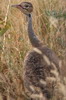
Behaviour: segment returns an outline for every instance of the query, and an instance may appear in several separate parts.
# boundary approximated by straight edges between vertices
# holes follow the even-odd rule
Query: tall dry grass
[[[7,0],[0,0],[0,100],[26,100],[29,98],[26,98],[23,92],[24,92],[24,90],[22,78],[22,71],[23,61],[25,56],[28,51],[32,48],[29,40],[27,34],[27,25],[25,16],[18,10],[14,8],[11,8],[10,5],[13,4],[19,3],[23,1],[29,1],[33,4],[34,8],[33,15],[32,14],[33,20],[33,24],[34,30],[35,32],[38,36],[44,43],[46,45],[55,51],[56,53],[63,62],[62,71],[62,75],[66,76],[66,1],[60,0],[18,0],[10,0],[10,2]],[[66,84],[66,77],[64,77],[64,81],[63,79],[64,84]],[[56,97],[54,97],[53,100],[56,100]],[[62,100],[66,100],[65,98]]]

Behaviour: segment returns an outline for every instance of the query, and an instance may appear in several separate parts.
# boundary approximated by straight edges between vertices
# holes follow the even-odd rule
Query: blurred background
[[[2,100],[2,96],[4,98],[8,97],[9,98],[9,95],[13,95],[10,98],[13,100],[23,100],[19,98],[21,97],[23,98],[26,96],[21,92],[25,90],[23,90],[22,73],[23,64],[24,58],[27,52],[32,49],[32,47],[29,40],[27,33],[27,24],[26,20],[25,15],[24,15],[17,9],[9,7],[13,4],[17,4],[23,1],[30,1],[33,5],[34,9],[32,14],[33,22],[33,27],[36,34],[43,42],[45,46],[46,45],[54,51],[58,56],[62,62],[62,66],[61,71],[64,78],[66,77],[66,0],[0,0],[0,92],[1,98],[0,100]],[[12,98],[13,96],[14,98],[14,99]],[[7,99],[3,99],[6,100],[8,100]],[[15,99],[16,98],[18,99]],[[8,99],[9,100],[11,99]]]

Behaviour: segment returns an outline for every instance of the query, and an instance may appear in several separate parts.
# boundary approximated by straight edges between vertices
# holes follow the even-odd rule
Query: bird
[[[31,49],[33,50],[28,51],[28,52],[25,57],[24,61],[23,70],[23,79],[25,91],[27,97],[29,97],[29,100],[47,100],[51,99],[54,94],[54,90],[57,83],[57,80],[59,80],[60,72],[60,61],[58,57],[53,50],[52,50],[43,44],[43,42],[38,38],[34,32],[32,20],[33,6],[31,2],[22,2],[19,4],[12,5],[12,7],[14,7],[18,9],[28,18],[27,31],[30,42],[33,48]]]

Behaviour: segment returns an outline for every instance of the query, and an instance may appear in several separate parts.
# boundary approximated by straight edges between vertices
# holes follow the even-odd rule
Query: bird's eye
[[[25,7],[30,7],[27,5],[25,5]]]

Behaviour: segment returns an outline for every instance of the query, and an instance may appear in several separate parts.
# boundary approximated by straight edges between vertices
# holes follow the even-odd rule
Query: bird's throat
[[[29,20],[30,17],[31,19],[31,14],[28,14],[26,17],[26,22],[30,21]]]
[[[32,45],[32,46],[37,47],[39,47],[41,44],[41,42],[38,38],[34,32],[32,25],[32,18],[31,14],[29,14],[28,19],[28,34],[30,41]]]
[[[30,17],[31,17],[31,14],[27,15]]]

